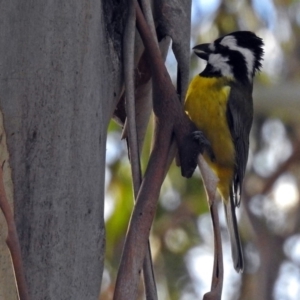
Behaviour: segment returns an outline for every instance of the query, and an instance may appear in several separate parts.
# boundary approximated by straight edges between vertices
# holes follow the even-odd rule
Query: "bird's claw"
[[[201,149],[201,153],[202,155],[204,151],[207,153],[210,158],[211,161],[213,161],[215,160],[215,156],[214,154],[210,143],[203,133],[200,131],[194,131],[192,134],[193,139],[200,145]]]

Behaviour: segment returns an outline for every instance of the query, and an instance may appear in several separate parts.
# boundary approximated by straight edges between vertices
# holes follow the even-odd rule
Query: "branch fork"
[[[146,171],[137,194],[136,203],[134,210],[132,214],[124,247],[116,283],[114,298],[116,300],[136,299],[137,295],[137,289],[141,271],[147,249],[147,242],[152,224],[155,214],[161,186],[165,177],[168,168],[176,153],[175,140],[178,146],[181,163],[182,174],[187,177],[191,176],[196,168],[198,155],[204,151],[203,144],[193,137],[194,132],[198,130],[185,113],[176,91],[162,59],[158,46],[148,25],[137,1],[134,1],[135,5],[136,19],[136,25],[144,44],[148,58],[152,76],[153,88],[153,108],[155,115],[155,120],[156,126],[155,131],[153,148]]]

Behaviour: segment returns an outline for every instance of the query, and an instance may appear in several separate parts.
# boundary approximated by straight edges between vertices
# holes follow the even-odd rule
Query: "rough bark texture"
[[[90,0],[44,1],[0,0],[0,83],[0,108],[3,112],[14,190],[14,209],[31,299],[97,299],[102,277],[104,249],[104,230],[103,213],[106,130],[120,90],[121,81],[119,60],[120,56],[111,41],[111,35],[108,31],[101,1]],[[3,281],[0,277],[0,289],[8,288],[1,285]]]
[[[3,214],[0,212],[0,299],[9,299],[7,300],[17,299],[17,293],[14,276],[11,260],[11,257],[6,243],[6,239],[8,235],[8,230],[6,221]],[[3,116],[0,111],[0,166],[3,166],[2,170],[3,172],[3,182],[5,187],[5,191],[7,200],[12,208],[13,204],[13,187],[11,175],[11,169],[8,162],[9,158],[8,148],[7,150],[6,136],[3,124]]]

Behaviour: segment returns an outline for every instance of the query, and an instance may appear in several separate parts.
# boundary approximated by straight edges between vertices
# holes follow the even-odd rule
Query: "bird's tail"
[[[244,267],[243,255],[242,250],[241,243],[238,230],[237,221],[235,211],[235,206],[234,202],[233,195],[231,194],[227,203],[224,202],[225,211],[230,238],[231,245],[232,259],[233,259],[234,267],[237,272],[242,272]]]

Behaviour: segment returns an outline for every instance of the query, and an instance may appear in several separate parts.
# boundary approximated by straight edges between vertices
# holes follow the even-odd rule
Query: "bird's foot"
[[[193,139],[199,144],[202,150],[201,149],[201,153],[202,155],[205,150],[211,161],[213,161],[215,160],[215,156],[214,154],[210,143],[203,133],[202,131],[194,131],[192,134]]]

